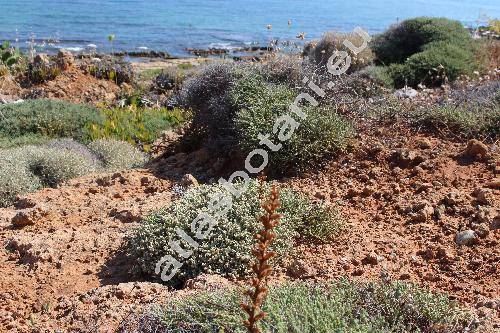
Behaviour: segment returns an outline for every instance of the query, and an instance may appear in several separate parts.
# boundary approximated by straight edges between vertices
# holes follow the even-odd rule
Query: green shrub
[[[102,139],[91,142],[88,147],[102,162],[106,170],[111,171],[115,171],[143,166],[147,159],[145,154],[133,146],[126,142],[109,139]]]
[[[0,149],[12,148],[30,145],[40,145],[46,143],[52,139],[43,135],[30,133],[21,136],[10,138],[12,137],[6,137],[0,136]]]
[[[76,151],[66,149],[52,148],[45,146],[26,146],[19,148],[5,149],[0,150],[0,206],[4,206],[12,204],[16,195],[28,193],[43,187],[54,187],[69,179],[81,176],[96,171],[100,169],[100,165],[95,163],[95,160],[90,159]]]
[[[191,278],[203,273],[212,273],[230,277],[242,277],[249,273],[249,264],[252,260],[251,249],[255,243],[254,235],[259,228],[259,223],[255,217],[262,213],[259,201],[258,185],[256,181],[251,181],[248,189],[238,198],[233,198],[233,204],[225,217],[216,218],[217,223],[205,239],[198,241],[200,245],[189,258],[182,260],[183,264],[182,268],[169,283],[176,286]],[[189,234],[191,229],[190,225],[200,212],[206,211],[211,198],[215,195],[231,195],[221,185],[203,185],[194,188],[188,189],[181,198],[170,207],[148,217],[135,232],[129,243],[130,253],[144,273],[154,276],[156,263],[165,255],[178,256],[169,246],[168,242],[172,239],[178,239],[174,229],[179,228]],[[323,207],[311,205],[305,198],[289,190],[283,189],[280,193],[280,198],[282,205],[280,212],[283,216],[276,230],[277,237],[273,245],[274,250],[282,257],[292,251],[293,241],[300,231],[307,227],[310,220],[316,226],[322,223],[336,223],[338,228],[338,220],[327,220],[330,216]],[[180,240],[181,248],[190,248],[184,241]]]
[[[90,123],[102,124],[102,119],[98,110],[89,106],[75,104],[63,101],[43,99],[31,100],[19,103],[0,106],[0,137],[4,137],[13,139],[27,135],[37,135],[55,138],[62,137],[70,137],[80,141],[87,139],[88,135],[88,130],[85,126]]]
[[[0,46],[0,65],[3,65],[9,68],[15,65],[21,60],[22,54],[19,49],[11,47],[10,43],[8,41],[4,41]]]
[[[28,79],[31,84],[38,84],[55,79],[56,77],[60,75],[62,71],[58,64],[54,63],[46,64],[38,64],[32,63],[28,65],[27,76]]]
[[[444,42],[428,44],[423,51],[410,56],[404,64],[400,65],[390,65],[390,71],[396,87],[401,87],[405,85],[416,86],[420,83],[430,86],[438,86],[449,81],[453,81],[463,74],[471,74],[475,68],[474,59],[474,55],[471,49],[466,49],[461,46],[459,46]]]
[[[106,138],[112,138],[134,144],[140,144],[146,151],[149,150],[149,145],[155,141],[162,132],[183,123],[183,112],[179,109],[169,110],[165,108],[145,108],[130,107],[128,108],[121,108],[105,109],[101,111],[104,121],[93,123],[88,126],[90,139],[94,140]]]
[[[355,33],[350,33],[346,34],[334,32],[331,31],[324,34],[324,35],[319,41],[308,44],[303,52],[314,65],[324,68],[326,68],[328,59],[338,50],[344,50],[348,52],[351,58],[351,63],[348,72],[356,71],[366,66],[370,65],[373,61],[373,54],[370,48],[368,46],[358,54],[354,54],[351,50],[344,46],[343,43],[346,39],[358,47],[364,43],[363,37]]]
[[[309,106],[302,109],[307,116],[305,120],[297,119],[299,126],[289,140],[281,142],[283,146],[280,150],[269,155],[269,168],[280,174],[284,174],[301,170],[321,162],[331,155],[345,148],[349,140],[353,135],[353,129],[349,122],[329,107],[320,108]],[[236,114],[235,127],[238,135],[239,145],[245,154],[261,146],[258,134],[271,134],[271,142],[279,143],[278,134],[273,134],[273,126],[279,117],[290,113],[289,108],[296,94],[285,86],[269,84],[253,77],[239,81],[231,93],[232,102],[240,106],[241,110]]]
[[[388,67],[384,66],[368,66],[361,70],[361,73],[368,75],[370,77],[381,85],[385,87],[390,88],[394,86],[394,80],[388,69]]]
[[[322,284],[288,283],[271,288],[263,309],[269,315],[261,320],[263,332],[283,333],[380,332],[464,332],[470,324],[472,316],[451,302],[446,296],[435,294],[411,285],[396,283],[391,284],[377,283],[359,283],[341,280]],[[213,293],[203,292],[178,300],[170,300],[163,307],[158,307],[142,318],[140,332],[203,333],[216,332],[245,333],[246,329],[242,323],[244,316],[240,306],[243,297],[235,291],[218,291]]]
[[[462,139],[474,138],[489,139],[496,140],[500,135],[500,102],[493,102],[489,105],[475,105],[471,106],[463,105],[458,106],[454,105],[449,105],[437,106],[418,112],[413,115],[413,121],[417,126],[444,134],[448,136],[453,136]]]
[[[471,37],[469,32],[459,22],[443,18],[436,18],[420,17],[406,20],[392,27],[384,33],[374,38],[372,47],[378,62],[389,66],[386,71],[391,77],[396,87],[401,87],[405,85],[416,86],[421,83],[430,86],[438,86],[446,82],[446,80],[453,81],[461,75],[470,73],[485,66],[485,64],[478,63],[478,45]]]
[[[471,39],[469,32],[463,26],[459,21],[452,20],[444,18],[419,17],[408,19],[392,26],[385,32],[373,38],[371,46],[378,62],[387,65],[394,63],[404,63],[408,57],[423,51],[426,45],[433,42],[447,42],[456,45],[464,46],[470,43]]]

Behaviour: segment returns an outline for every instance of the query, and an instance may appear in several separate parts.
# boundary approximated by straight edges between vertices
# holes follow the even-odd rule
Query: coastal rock
[[[62,68],[60,69],[66,70],[74,66],[75,62],[75,60],[71,52],[68,51],[64,49],[60,49],[57,55],[57,59],[58,65]]]
[[[34,63],[35,65],[44,66],[49,66],[50,64],[50,59],[48,55],[41,53],[40,53],[36,55],[34,59]]]

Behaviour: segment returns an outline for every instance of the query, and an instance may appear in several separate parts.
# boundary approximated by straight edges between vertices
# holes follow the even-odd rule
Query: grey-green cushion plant
[[[203,273],[212,273],[234,278],[246,276],[249,272],[252,258],[251,250],[255,242],[254,236],[261,226],[256,217],[262,213],[259,200],[259,187],[256,181],[251,181],[247,190],[238,198],[233,197],[233,203],[225,217],[214,217],[217,222],[206,238],[199,241],[199,247],[187,258],[181,260],[183,266],[179,271],[168,283],[174,286],[178,286],[188,279]],[[190,249],[189,245],[177,235],[175,229],[179,228],[193,237],[190,225],[200,212],[207,212],[210,200],[217,195],[230,195],[230,193],[220,185],[201,185],[187,190],[181,198],[169,207],[147,217],[135,231],[129,242],[129,250],[132,258],[136,259],[138,268],[144,273],[157,279],[161,278],[155,272],[156,265],[163,256],[172,255],[175,259],[180,257],[169,245],[170,240],[178,240],[183,249]],[[329,237],[324,231],[333,233],[339,230],[340,224],[339,220],[334,218],[331,212],[321,206],[313,205],[300,195],[284,188],[280,193],[281,207],[279,211],[283,216],[276,230],[277,237],[273,244],[273,248],[282,258],[292,250],[293,240],[309,227],[309,223],[313,226],[306,237],[317,233],[321,237]],[[330,227],[320,228],[320,224],[329,224]],[[269,190],[267,185],[265,191]]]

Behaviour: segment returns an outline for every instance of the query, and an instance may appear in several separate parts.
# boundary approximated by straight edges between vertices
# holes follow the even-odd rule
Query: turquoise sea
[[[500,18],[500,0],[351,0],[347,1],[331,0],[202,0],[5,0],[0,0],[0,40],[9,40],[21,47],[26,47],[29,40],[34,40],[38,48],[55,49],[61,47],[80,50],[91,44],[95,44],[101,52],[109,51],[110,47],[106,37],[113,33],[116,37],[114,49],[129,51],[147,49],[170,52],[175,55],[185,55],[185,48],[229,48],[253,44],[266,45],[273,39],[290,40],[300,33],[306,33],[306,39],[317,38],[326,30],[350,31],[358,25],[373,33],[380,32],[396,21],[413,16],[442,16],[459,20],[472,27],[485,21],[487,17]]]

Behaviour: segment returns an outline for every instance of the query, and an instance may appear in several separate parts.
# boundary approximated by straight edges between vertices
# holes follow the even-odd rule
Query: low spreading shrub
[[[63,101],[43,99],[29,100],[24,102],[0,106],[0,137],[12,139],[28,135],[37,135],[55,138],[64,137],[70,137],[80,141],[85,141],[88,136],[87,124],[91,123],[102,124],[102,118],[98,110],[93,107],[89,106],[75,104]]]
[[[458,106],[452,105],[435,106],[415,113],[413,121],[417,125],[426,129],[462,139],[474,138],[489,139],[494,140],[500,138],[500,103],[493,101],[491,105],[473,105],[469,106],[465,105]]]
[[[344,50],[348,52],[351,58],[351,63],[348,72],[356,71],[366,66],[370,65],[373,61],[374,56],[370,48],[367,47],[356,55],[349,49],[342,44],[346,39],[358,47],[364,43],[363,37],[361,35],[354,33],[347,34],[334,32],[327,32],[319,41],[315,41],[307,45],[304,50],[304,55],[308,56],[309,60],[315,65],[322,68],[326,68],[328,59],[338,50]]]
[[[446,296],[433,293],[408,284],[394,283],[359,283],[341,280],[322,284],[288,283],[271,288],[263,309],[268,315],[260,321],[263,332],[284,333],[377,332],[445,332],[456,333],[471,329],[472,316],[450,301]],[[156,308],[141,318],[138,331],[148,333],[157,332],[182,333],[217,332],[246,333],[246,329],[242,323],[244,316],[240,306],[243,297],[235,291],[218,291],[213,293],[206,292],[181,299],[167,301],[166,305]]]
[[[189,258],[182,260],[183,266],[173,279],[168,282],[172,285],[178,286],[188,279],[203,273],[212,273],[230,277],[241,277],[246,275],[250,272],[249,264],[252,260],[251,249],[254,243],[254,235],[261,226],[255,217],[262,213],[259,200],[258,185],[256,181],[251,181],[247,190],[238,198],[233,198],[232,206],[224,217],[214,217],[217,222],[206,238],[199,241],[199,246]],[[187,190],[183,196],[170,207],[149,216],[135,232],[129,243],[129,249],[131,256],[135,259],[140,270],[148,275],[157,277],[154,272],[156,264],[163,256],[168,255],[178,256],[169,246],[169,240],[178,238],[175,229],[179,228],[190,234],[191,224],[200,212],[206,211],[209,203],[214,195],[231,195],[221,185],[201,185]],[[330,213],[324,211],[323,207],[312,205],[303,197],[289,190],[280,190],[280,196],[281,204],[280,213],[284,215],[276,229],[277,237],[273,243],[273,248],[282,258],[291,251],[294,238],[303,230],[309,226],[309,220],[317,229],[320,224],[332,223],[338,228],[339,220],[329,220]],[[190,245],[179,239],[181,247],[188,249]],[[325,236],[324,232],[317,235]]]
[[[104,121],[93,123],[88,126],[89,132],[89,137],[93,140],[108,138],[112,138],[134,144],[140,144],[145,150],[149,150],[149,145],[158,138],[161,133],[182,123],[184,119],[183,112],[179,109],[169,110],[165,108],[128,107],[126,108],[119,108],[105,109],[101,111]]]
[[[136,148],[128,143],[123,141],[118,141],[110,139],[102,139],[91,142],[88,147],[102,162],[106,170],[111,171],[134,168],[143,166],[147,159],[146,155]]]
[[[329,156],[344,149],[353,135],[353,129],[349,122],[337,113],[330,107],[315,107],[311,106],[303,107],[302,111],[306,114],[305,120],[291,114],[289,108],[295,98],[295,92],[284,86],[271,84],[261,81],[257,78],[252,77],[240,81],[231,92],[233,102],[241,107],[240,111],[236,114],[235,125],[240,147],[244,153],[248,153],[257,148],[261,147],[259,134],[271,134],[270,140],[275,143],[279,143],[283,145],[281,149],[269,155],[269,168],[279,174],[285,174],[303,169],[323,161]],[[279,140],[279,133],[273,130],[276,120],[285,115],[289,115],[296,120],[298,127],[288,140],[283,141]]]
[[[12,137],[5,137],[0,135],[0,149],[12,148],[24,146],[29,145],[38,145],[43,144],[51,140],[51,138],[43,135],[30,133],[21,136],[10,138]]]
[[[140,166],[145,162],[145,156],[135,148],[126,142],[106,141],[98,141],[90,144],[90,148],[70,139],[54,140],[42,145],[7,149],[0,149],[0,206],[6,206],[12,204],[16,195],[23,194],[36,190],[42,187],[55,187],[67,180],[94,172],[107,171],[112,171]]]
[[[388,67],[384,66],[368,66],[361,70],[361,73],[366,75],[373,79],[374,80],[379,84],[382,86],[389,88],[394,86],[394,80],[388,70]]]

